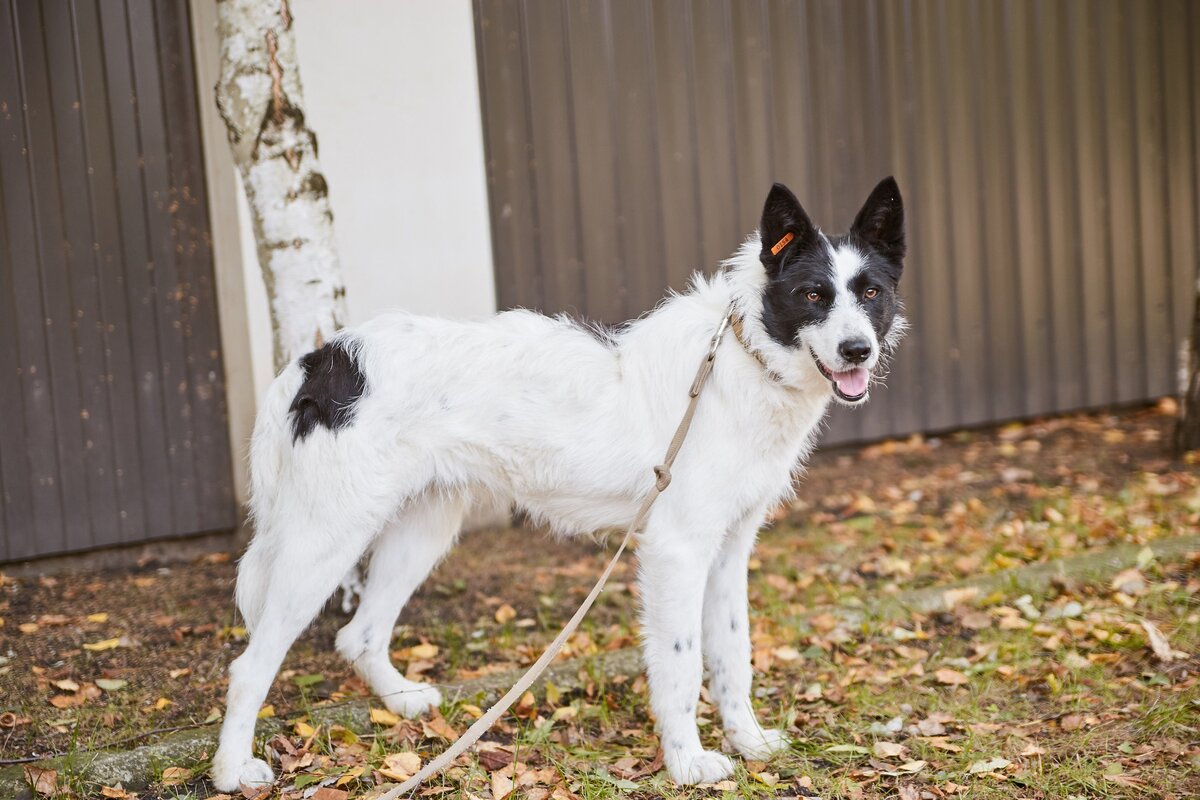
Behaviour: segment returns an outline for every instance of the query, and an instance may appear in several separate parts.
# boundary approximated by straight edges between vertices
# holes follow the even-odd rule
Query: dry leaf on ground
[[[58,794],[58,776],[56,770],[42,768],[31,765],[26,765],[23,770],[26,781],[37,795],[52,796]]]

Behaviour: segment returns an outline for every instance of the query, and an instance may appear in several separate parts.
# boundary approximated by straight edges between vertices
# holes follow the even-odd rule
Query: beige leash
[[[671,468],[692,424],[700,394],[711,371],[719,344],[730,323],[733,310],[732,303],[712,339],[709,349],[700,366],[689,390],[689,402],[667,450],[663,463],[654,468],[655,484],[643,500],[632,522],[628,527],[618,548],[583,603],[539,658],[502,698],[477,720],[442,753],[402,784],[381,796],[378,800],[393,800],[416,789],[425,780],[442,771],[479,739],[529,688],[556,657],[598,597],[634,533],[641,527],[657,498],[671,483]]]

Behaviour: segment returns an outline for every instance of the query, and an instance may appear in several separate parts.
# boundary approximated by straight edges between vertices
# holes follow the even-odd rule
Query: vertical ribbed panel
[[[232,527],[236,522],[197,107],[187,3],[144,0],[47,0],[41,3],[0,0],[0,420],[0,562]]]
[[[844,228],[878,178],[895,173],[907,200],[911,248],[903,289],[914,330],[899,353],[887,386],[861,411],[834,413],[826,442],[867,439],[1145,399],[1174,392],[1177,354],[1184,340],[1197,267],[1197,105],[1200,94],[1200,13],[1183,0],[1048,3],[1035,0],[810,0],[622,0],[575,2],[475,0],[498,293],[501,305],[567,311],[610,322],[641,314],[694,269],[712,270],[754,226],[771,181],[787,182],[825,228]]]

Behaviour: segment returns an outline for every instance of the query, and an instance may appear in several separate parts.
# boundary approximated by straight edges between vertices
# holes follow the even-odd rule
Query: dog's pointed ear
[[[786,254],[794,249],[809,246],[816,241],[817,232],[809,217],[793,193],[784,185],[775,183],[767,196],[760,225],[762,248],[760,258],[769,276],[774,277],[778,272],[781,263]]]
[[[851,229],[852,236],[867,244],[889,260],[899,263],[906,254],[903,204],[897,182],[890,176],[881,181],[873,190],[855,219]]]

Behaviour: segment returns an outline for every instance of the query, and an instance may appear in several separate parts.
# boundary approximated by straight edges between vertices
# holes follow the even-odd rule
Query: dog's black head
[[[761,261],[768,277],[763,297],[762,323],[769,336],[782,347],[807,350],[824,376],[832,383],[835,395],[845,404],[858,404],[867,398],[871,375],[883,353],[897,342],[905,325],[897,292],[905,253],[904,214],[900,192],[895,180],[888,176],[874,188],[846,235],[827,236],[816,228],[792,192],[779,183],[774,185],[765,202],[760,230],[762,244]]]

